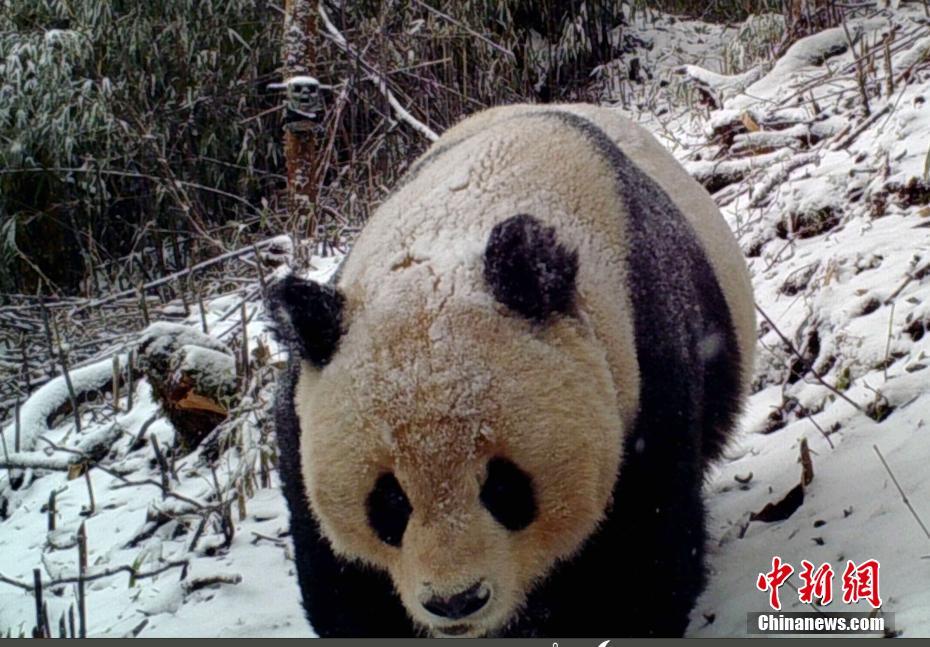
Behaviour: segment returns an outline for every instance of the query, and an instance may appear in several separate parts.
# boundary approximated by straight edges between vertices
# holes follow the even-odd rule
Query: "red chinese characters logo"
[[[815,572],[813,563],[802,559],[802,569],[799,574],[804,584],[798,590],[800,602],[808,604],[814,603],[815,598],[819,599],[821,605],[828,605],[832,600],[832,586],[834,571],[828,563],[823,563]]]
[[[779,595],[779,589],[793,572],[793,567],[788,564],[783,563],[779,556],[774,556],[772,560],[772,569],[767,573],[760,573],[757,579],[756,586],[761,591],[769,591],[770,595],[770,606],[775,610],[780,610],[781,606]]]
[[[879,591],[879,561],[870,558],[858,565],[849,560],[842,575],[842,599],[845,604],[855,604],[862,600],[866,601],[874,608],[879,608],[882,603]],[[801,586],[797,588],[798,598],[801,603],[810,604],[829,605],[833,599],[833,588],[834,570],[828,563],[824,563],[815,569],[815,565],[807,560],[801,560],[802,569],[798,573],[802,581]],[[771,570],[758,575],[756,586],[758,590],[769,593],[769,605],[776,611],[781,610],[781,601],[779,597],[779,590],[794,572],[793,566],[782,561],[780,557],[773,556]]]
[[[879,562],[873,558],[862,563],[857,567],[852,561],[848,561],[842,577],[843,583],[843,602],[849,604],[853,604],[865,599],[874,608],[879,608],[882,604],[879,591]]]

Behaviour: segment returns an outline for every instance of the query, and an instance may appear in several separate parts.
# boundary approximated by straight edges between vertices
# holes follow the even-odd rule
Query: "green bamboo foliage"
[[[278,59],[279,19],[271,3],[260,0],[167,0],[156,2],[121,0],[0,0],[0,291],[34,288],[38,273],[16,251],[27,257],[55,284],[74,286],[74,272],[84,274],[86,254],[99,261],[120,256],[132,247],[145,227],[184,228],[189,212],[209,226],[256,216],[256,210],[216,192],[188,187],[180,199],[176,179],[239,195],[257,205],[272,179],[266,173],[278,167],[280,155],[275,114],[256,116],[276,102],[263,88],[273,78]]]

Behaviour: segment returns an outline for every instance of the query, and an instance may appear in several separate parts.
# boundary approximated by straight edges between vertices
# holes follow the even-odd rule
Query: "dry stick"
[[[167,276],[153,280],[141,285],[141,289],[148,290],[166,284],[224,261],[233,259],[253,252],[255,248],[263,248],[276,242],[277,238],[271,238],[234,251],[225,253],[173,273]],[[87,308],[95,308],[121,299],[125,299],[137,295],[139,287],[124,290],[79,306],[70,314],[73,315]]]
[[[773,321],[757,304],[755,309],[759,312],[794,355],[807,364],[807,359],[800,353],[794,345],[780,330]],[[826,382],[811,365],[809,371],[823,386],[848,403],[861,413],[864,413],[864,409],[858,404],[841,392],[834,386]]]
[[[47,522],[48,531],[54,531],[56,528],[56,497],[57,493],[56,490],[52,490],[50,494],[47,506],[48,512],[48,524]]]
[[[29,358],[27,350],[27,344],[25,334],[21,335],[21,348],[23,367],[23,374],[25,385],[25,392],[28,393],[31,391],[31,380],[29,362]]]
[[[50,364],[49,375],[50,377],[55,375],[55,364],[54,360],[55,354],[55,350],[48,312],[46,308],[44,298],[41,293],[41,286],[40,284],[39,302],[46,339],[49,351]]]
[[[803,487],[807,487],[812,481],[814,477],[814,473],[810,449],[806,438],[802,438],[800,444],[800,460],[802,467],[802,471],[801,482]]]
[[[202,329],[204,334],[209,334],[206,316],[206,312],[201,291],[197,289],[197,298],[198,306],[200,314]]]
[[[18,453],[20,451],[21,425],[21,412],[20,414],[21,405],[19,397],[17,395],[15,406],[14,433],[14,451]]]
[[[921,519],[909,500],[904,491],[884,457],[879,449],[874,443],[873,448],[900,494],[904,503],[928,539],[930,539],[930,531]]]
[[[889,316],[888,327],[883,364],[883,371],[884,381],[887,382],[888,378],[888,363],[892,334],[893,321],[895,306],[895,302],[892,302]]]
[[[855,128],[847,137],[833,147],[832,150],[837,151],[846,148],[866,130],[891,109],[892,104],[888,103],[882,109],[877,112],[872,114]]]
[[[52,638],[51,633],[49,621],[49,615],[47,601],[43,601],[43,614],[42,612],[44,635],[45,637]]]
[[[513,52],[505,48],[479,33],[473,30],[465,24],[429,5],[421,0],[413,0],[423,8],[457,26],[485,43],[494,49],[506,55],[513,60],[515,60],[515,56]]]
[[[806,416],[807,418],[818,430],[827,442],[831,448],[831,449],[835,449],[831,439],[824,429],[814,420],[813,415]]]
[[[866,74],[860,58],[855,56],[855,47],[844,17],[842,25],[849,47],[853,54],[856,71],[857,82],[863,105],[866,117],[872,113],[869,105],[866,83]]]
[[[65,613],[62,611],[59,622],[59,638],[67,638],[67,629],[65,617]]]
[[[190,306],[187,295],[187,290],[182,287],[179,290],[182,303],[184,310],[185,316],[190,316]]]
[[[74,608],[73,604],[69,606],[68,615],[68,621],[70,637],[72,638],[76,638],[76,629],[74,612]]]
[[[243,301],[240,308],[242,332],[241,357],[243,381],[243,389],[247,388],[250,376],[249,355],[249,342],[247,326],[248,320],[248,315],[245,302]]]
[[[256,267],[258,274],[260,285],[264,294],[266,290],[266,280],[265,276],[261,257],[258,249],[253,244],[253,248],[255,253]]]
[[[120,489],[123,487],[137,487],[145,485],[150,485],[158,488],[162,490],[166,496],[187,503],[197,510],[210,512],[220,507],[220,503],[215,506],[207,506],[195,500],[169,490],[165,491],[160,483],[151,479],[135,480],[128,479],[120,473],[97,464],[94,467],[115,478],[121,481],[123,485],[112,485],[109,489]]]
[[[141,284],[137,291],[144,324],[146,327],[150,324],[150,320],[149,315],[145,293],[143,286]]]
[[[150,441],[158,464],[160,469],[161,478],[162,499],[166,498],[170,489],[169,472],[167,464],[159,446],[156,436],[150,436]]]
[[[89,499],[89,507],[87,511],[87,516],[95,514],[95,500],[90,473],[91,470],[89,468],[84,470],[84,475],[88,491]]]
[[[77,398],[70,375],[66,350],[59,337],[56,330],[56,337],[58,337],[59,346],[58,349],[60,362],[65,382],[67,387],[72,408],[76,431],[79,435],[82,431],[80,413]]]
[[[892,67],[890,44],[893,36],[890,32],[884,40],[884,56],[887,90],[889,97],[894,94],[895,89],[894,78]]]
[[[83,521],[79,527],[78,536],[79,569],[77,581],[78,597],[79,625],[79,638],[86,638],[87,634],[86,604],[85,587],[85,577],[87,566],[87,540],[85,524]]]
[[[127,410],[131,410],[133,407],[134,393],[134,369],[135,351],[130,350],[127,357]]]
[[[33,571],[34,584],[32,590],[34,594],[36,609],[36,625],[33,631],[33,638],[42,638],[44,630],[43,613],[43,590],[40,569],[36,568]]]
[[[323,21],[327,32],[335,44],[367,71],[379,90],[386,98],[400,120],[402,120],[431,141],[436,141],[439,137],[434,131],[411,115],[400,103],[388,87],[384,75],[365,60],[356,52],[349,45],[345,38],[330,20],[323,3],[321,1],[318,6],[318,14]]]
[[[929,272],[930,272],[930,263],[927,263],[914,273],[907,273],[907,277],[892,293],[884,302],[885,305],[889,305],[909,284],[915,280],[917,276],[922,276]]]
[[[125,565],[100,571],[91,575],[75,576],[57,579],[45,583],[45,587],[54,587],[69,584],[73,584],[82,581],[86,583],[109,577],[122,572],[126,572],[136,580],[150,578],[161,574],[172,568],[186,567],[190,564],[188,560],[167,562],[162,566],[154,570],[140,573],[137,568],[130,565]],[[0,573],[0,581],[25,591],[30,592],[34,591],[35,587],[6,576]]]
[[[121,371],[120,369],[119,354],[113,356],[112,365],[112,380],[113,384],[112,405],[114,413],[119,412],[120,408],[119,406],[120,392],[120,377]]]
[[[5,437],[3,433],[2,428],[0,428],[0,444],[3,450],[4,458],[7,464],[8,477],[11,482],[13,480],[12,467],[8,464],[10,463],[8,450]]]

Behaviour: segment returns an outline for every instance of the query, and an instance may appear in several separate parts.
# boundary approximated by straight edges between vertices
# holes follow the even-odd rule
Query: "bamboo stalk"
[[[78,434],[82,432],[80,413],[78,405],[76,393],[71,380],[67,357],[66,346],[62,344],[59,337],[59,359],[70,400],[75,424],[75,428]]]
[[[202,330],[204,334],[209,334],[205,308],[201,291],[197,289],[197,299],[201,322]]]
[[[87,638],[87,627],[86,604],[85,585],[84,576],[86,575],[87,563],[87,539],[85,523],[83,521],[79,527],[78,536],[78,544],[79,572],[77,585],[78,591],[79,638]]]
[[[89,499],[89,506],[87,510],[87,516],[93,515],[95,512],[95,498],[90,474],[92,469],[88,468],[84,472],[84,476],[87,487]]]
[[[18,453],[20,451],[21,441],[21,403],[19,397],[17,396],[15,405],[14,422],[14,451]]]
[[[145,292],[141,284],[137,291],[144,324],[146,327],[150,325],[150,320],[145,293]]]
[[[57,511],[56,506],[56,497],[57,493],[56,490],[52,490],[49,496],[48,505],[47,503],[48,518],[47,525],[48,531],[54,531],[56,528],[56,515]]]
[[[135,350],[130,350],[127,357],[127,410],[131,410],[133,408],[134,394],[134,370]]]
[[[112,395],[112,406],[114,412],[119,412],[120,408],[119,404],[120,396],[120,374],[121,376],[120,364],[118,355],[114,355],[112,361],[112,385],[113,390]]]
[[[248,323],[247,309],[244,300],[240,305],[241,322],[242,330],[241,353],[241,359],[243,382],[243,389],[247,388],[249,382],[250,376],[249,347],[249,341],[247,325]]]
[[[33,631],[33,638],[45,638],[44,631],[45,623],[43,619],[44,606],[43,601],[43,593],[41,575],[40,569],[36,568],[33,571],[33,577],[34,585],[33,592],[35,601],[36,617],[36,625]]]

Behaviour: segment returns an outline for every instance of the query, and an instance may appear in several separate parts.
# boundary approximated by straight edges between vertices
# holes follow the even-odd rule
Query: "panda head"
[[[433,635],[485,635],[501,629],[518,616],[527,595],[556,564],[576,552],[604,516],[619,464],[621,429],[615,389],[604,352],[587,321],[577,284],[578,258],[534,217],[522,215],[503,220],[484,239],[483,250],[455,271],[442,273],[426,258],[411,258],[378,282],[344,280],[340,290],[290,277],[276,288],[277,310],[302,358],[294,405],[300,422],[302,475],[313,513],[336,553],[387,570],[410,617]]]

